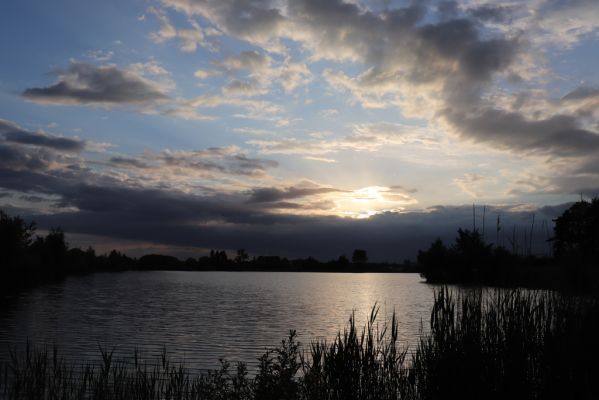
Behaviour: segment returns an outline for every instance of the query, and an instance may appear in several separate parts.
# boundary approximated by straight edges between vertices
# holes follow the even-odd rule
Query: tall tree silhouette
[[[352,258],[352,262],[355,264],[363,264],[368,262],[368,259],[366,250],[360,249],[356,249],[353,251]]]
[[[554,237],[554,251],[556,256],[565,260],[578,261],[595,264],[599,264],[599,199],[595,198],[591,202],[583,201],[577,202],[570,207],[559,217],[555,220]]]
[[[12,217],[0,210],[0,258],[4,267],[13,267],[18,263],[25,253],[32,240],[36,228],[34,222],[28,223],[18,216]]]

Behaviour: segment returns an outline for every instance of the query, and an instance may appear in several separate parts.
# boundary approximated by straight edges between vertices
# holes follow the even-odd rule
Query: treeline
[[[21,287],[64,278],[68,275],[73,275],[104,271],[147,270],[191,270],[204,271],[208,270],[249,271],[308,271],[331,272],[415,272],[415,266],[408,261],[402,264],[380,263],[369,263],[366,250],[354,249],[351,260],[344,256],[324,263],[311,257],[300,259],[292,259],[276,256],[264,256],[250,257],[245,249],[239,249],[234,257],[230,258],[225,250],[213,250],[205,256],[183,260],[171,256],[155,254],[145,255],[139,258],[133,258],[115,250],[107,254],[98,255],[91,246],[85,250],[69,247],[61,228],[52,228],[45,236],[36,234],[36,226],[34,222],[28,222],[18,216],[11,216],[0,210],[0,288],[3,292]]]
[[[281,271],[292,272],[296,271],[315,272],[417,272],[416,265],[407,260],[400,264],[394,263],[376,263],[368,262],[365,250],[355,249],[351,260],[342,254],[338,259],[322,262],[312,257],[294,259],[278,256],[259,256],[249,257],[245,249],[237,249],[235,257],[230,258],[225,250],[211,250],[209,255],[196,258],[189,258],[183,261],[171,256],[159,255],[152,254],[143,256],[136,260],[138,268],[143,270],[168,269],[174,270],[221,271]]]
[[[575,203],[555,220],[554,233],[550,241],[553,252],[551,256],[536,256],[529,253],[523,255],[499,245],[487,243],[478,230],[459,230],[454,243],[447,247],[439,238],[426,250],[418,252],[417,264],[426,280],[431,283],[454,283],[554,288],[582,290],[599,290],[599,198],[591,201],[582,201]]]
[[[132,268],[136,265],[136,260],[116,251],[103,255],[97,255],[94,249],[90,247],[86,250],[69,247],[65,239],[65,233],[59,228],[53,228],[44,236],[36,235],[36,225],[32,222],[27,222],[18,216],[12,217],[0,210],[0,259],[1,263],[0,278],[0,287],[3,293],[23,287],[60,279],[71,274],[84,274],[89,272],[105,270],[120,270]]]

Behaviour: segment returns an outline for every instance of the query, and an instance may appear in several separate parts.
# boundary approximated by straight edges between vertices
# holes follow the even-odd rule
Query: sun
[[[369,218],[385,212],[402,212],[407,205],[418,203],[416,199],[412,197],[398,192],[392,188],[383,186],[368,186],[345,193],[339,195],[335,202],[337,206],[336,211],[339,216],[361,219]]]

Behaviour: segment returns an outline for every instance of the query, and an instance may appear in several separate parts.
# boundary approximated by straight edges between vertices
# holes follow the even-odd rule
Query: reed
[[[599,331],[599,306],[595,298],[569,297],[547,292],[513,291],[484,293],[480,291],[456,294],[444,289],[436,293],[431,318],[431,333],[422,339],[412,361],[412,370],[418,398],[433,399],[442,397],[467,399],[484,398],[494,399],[517,398],[533,399],[540,398],[597,398],[599,391],[593,380],[599,376],[596,361],[599,351],[595,337]]]

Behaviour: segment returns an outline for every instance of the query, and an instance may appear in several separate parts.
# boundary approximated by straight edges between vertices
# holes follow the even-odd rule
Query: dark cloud
[[[597,175],[597,179],[599,183],[599,157],[590,157],[584,160],[578,165],[574,171],[575,173],[590,174]]]
[[[480,112],[468,113],[451,110],[446,111],[445,115],[450,122],[458,128],[458,132],[465,137],[477,141],[497,145],[503,148],[517,151],[538,152],[561,156],[570,156],[595,154],[599,149],[599,134],[580,128],[576,118],[568,115],[556,115],[545,119],[531,120],[517,112],[512,112],[489,108],[483,108]]]
[[[37,133],[28,131],[21,128],[9,121],[4,120],[0,120],[0,133],[4,138],[6,142],[10,142],[22,144],[39,146],[64,151],[79,151],[83,150],[85,146],[85,142],[79,139],[67,138],[44,133]]]
[[[109,159],[109,163],[116,166],[129,167],[133,167],[143,169],[151,167],[146,163],[138,159],[134,158],[126,157],[116,156]]]
[[[30,202],[38,203],[41,202],[48,200],[44,198],[39,196],[31,195],[22,195],[18,197],[20,198],[18,199],[24,200]]]
[[[33,133],[23,131],[19,132],[9,132],[4,135],[6,141],[10,142],[54,148],[54,149],[66,151],[80,151],[84,149],[85,145],[83,141],[75,139],[51,136],[46,134]]]
[[[22,94],[25,98],[35,101],[54,104],[79,104],[84,105],[91,104],[108,106],[115,105],[148,103],[168,99],[168,97],[157,84],[144,78],[135,72],[122,70],[113,65],[105,66],[97,66],[85,63],[73,62],[68,70],[59,72],[58,82],[48,87],[26,89]]]
[[[36,133],[24,130],[5,121],[0,120],[0,135],[3,135],[5,141],[15,143],[49,148],[62,151],[73,152],[82,151],[85,147],[85,142],[81,140],[77,139],[61,137],[44,133]]]
[[[232,157],[232,165],[229,167],[229,171],[239,174],[250,174],[261,173],[265,171],[270,168],[278,167],[278,162],[273,160],[265,159],[259,159],[251,158],[246,155],[242,154],[237,154]]]
[[[264,174],[267,169],[273,168],[278,166],[277,162],[273,160],[248,157],[237,149],[231,148],[208,148],[210,149],[191,151],[165,151],[156,156],[146,156],[146,158],[153,159],[162,163],[166,166],[187,168],[198,171],[214,171],[227,174],[246,175],[250,176]]]
[[[300,198],[319,194],[335,192],[341,191],[338,189],[326,187],[290,187],[282,189],[272,187],[274,188],[259,188],[253,189],[250,193],[250,197],[249,201],[255,203],[267,203]]]
[[[466,49],[461,59],[461,63],[466,74],[473,79],[479,80],[488,81],[494,73],[506,69],[512,62],[516,54],[519,44],[517,40],[493,39],[494,40],[479,41],[473,44]]]
[[[413,194],[418,192],[418,189],[416,188],[407,188],[401,185],[393,185],[389,187],[392,190]]]
[[[460,18],[433,24],[428,24],[418,28],[418,33],[425,43],[435,50],[438,55],[442,57],[459,57],[466,47],[470,46],[478,40],[478,32],[475,25],[472,21],[464,18]]]
[[[591,98],[599,97],[599,88],[585,86],[581,86],[563,96],[561,100],[563,101],[580,100]]]
[[[72,212],[53,215],[32,216],[41,227],[61,225],[67,232],[98,235],[120,239],[143,241],[163,246],[196,246],[202,248],[219,248],[232,249],[244,247],[254,254],[276,254],[294,257],[304,257],[311,255],[323,259],[335,258],[342,254],[349,255],[354,248],[366,248],[370,259],[395,261],[410,258],[414,259],[418,249],[427,248],[435,238],[440,237],[447,243],[452,243],[458,227],[470,228],[472,224],[472,206],[454,207],[440,207],[423,212],[379,215],[365,220],[346,219],[335,217],[316,217],[267,215],[254,210],[244,218],[231,218],[220,223],[202,224],[194,212],[207,206],[178,195],[166,195],[156,192],[128,192],[122,195],[133,196],[131,202],[141,200],[140,208],[124,205],[123,209]],[[533,235],[533,251],[541,253],[548,251],[547,230],[541,228],[545,223],[549,224],[559,214],[551,214],[549,210],[519,211],[500,208],[487,208],[487,240],[494,242],[499,235],[499,241],[508,245],[514,226],[521,246],[525,228],[529,229],[534,212],[538,225]],[[240,210],[227,210],[222,205],[219,210],[228,216],[234,215]],[[498,214],[501,214],[501,230],[497,236],[495,222]],[[479,228],[483,221],[479,211],[478,220]],[[93,195],[101,194],[94,190]]]
[[[437,7],[437,11],[439,12],[441,19],[449,19],[454,18],[458,15],[459,11],[458,5],[456,1],[450,0],[446,0],[444,1],[440,1]]]
[[[28,149],[20,148],[16,146],[0,142],[0,166],[17,169],[39,170],[44,169],[52,162],[55,157],[53,153],[39,148],[32,148]]]

